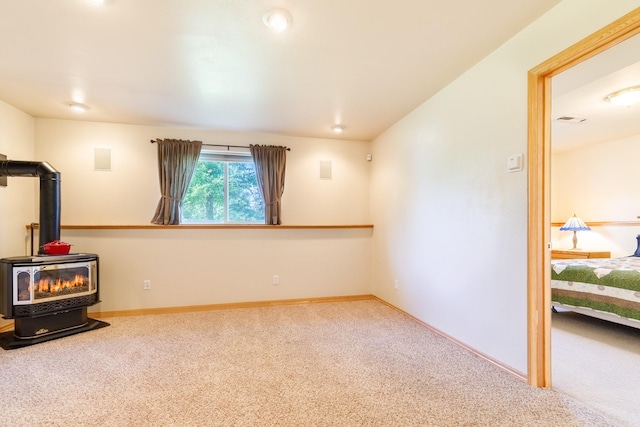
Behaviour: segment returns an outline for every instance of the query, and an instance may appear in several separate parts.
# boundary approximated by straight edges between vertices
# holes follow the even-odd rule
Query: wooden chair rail
[[[584,223],[591,227],[604,226],[640,226],[640,221],[591,221]],[[565,222],[552,222],[551,225],[553,227],[561,227]]]
[[[374,225],[370,224],[338,225],[274,225],[252,224],[191,224],[169,225],[161,225],[144,224],[140,225],[61,225],[61,229],[359,229],[366,228],[373,229]],[[36,223],[26,225],[27,230],[38,229],[39,225]]]

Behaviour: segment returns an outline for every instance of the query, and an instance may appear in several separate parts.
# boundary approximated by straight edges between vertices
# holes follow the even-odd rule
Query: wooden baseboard
[[[15,322],[11,321],[9,323],[1,327],[0,328],[0,333],[10,331],[14,329],[14,323]]]
[[[207,305],[152,308],[127,310],[88,312],[88,316],[92,318],[125,317],[146,315],[169,314],[195,312],[218,310],[225,310],[245,308],[251,308],[288,305],[355,301],[375,299],[372,294],[365,294],[359,295],[327,297],[308,298],[247,302],[212,304]],[[0,332],[12,331],[14,327],[14,322],[12,321],[6,325],[0,327]]]
[[[417,318],[404,311],[384,300],[374,295],[372,298],[407,316],[433,332],[452,342],[458,346],[466,350],[487,361],[523,381],[527,383],[528,379],[526,374],[510,367],[477,350],[439,330]]]
[[[147,315],[183,313],[194,312],[237,309],[302,304],[355,301],[375,299],[373,295],[367,294],[361,295],[309,298],[263,301],[213,304],[206,305],[152,308],[125,310],[88,312],[89,316],[95,318],[120,317]]]

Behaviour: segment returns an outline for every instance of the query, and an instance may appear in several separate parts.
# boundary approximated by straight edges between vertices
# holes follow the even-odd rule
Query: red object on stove
[[[42,246],[44,250],[45,254],[52,255],[61,255],[68,254],[71,248],[71,244],[58,240],[54,240],[45,244]]]

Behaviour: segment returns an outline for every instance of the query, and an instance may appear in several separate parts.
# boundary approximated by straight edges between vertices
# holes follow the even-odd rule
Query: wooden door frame
[[[528,278],[528,383],[535,387],[551,387],[551,309],[550,286],[550,157],[551,135],[551,78],[560,73],[635,35],[640,34],[640,7],[532,69],[528,73]]]

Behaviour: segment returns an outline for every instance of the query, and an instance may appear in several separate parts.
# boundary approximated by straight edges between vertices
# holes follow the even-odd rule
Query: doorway
[[[529,71],[528,76],[528,270],[528,382],[535,387],[551,388],[551,308],[550,285],[550,204],[551,92],[551,78],[560,73],[635,35],[640,34],[640,7],[551,58]]]

